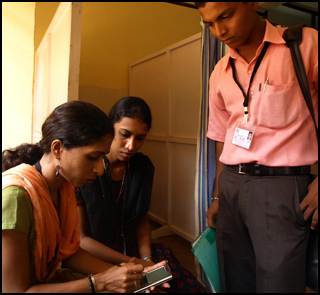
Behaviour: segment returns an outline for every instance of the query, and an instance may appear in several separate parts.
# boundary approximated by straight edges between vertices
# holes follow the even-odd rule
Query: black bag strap
[[[308,81],[300,50],[299,45],[302,41],[302,33],[304,25],[300,24],[291,28],[286,29],[283,34],[283,38],[286,42],[286,46],[290,48],[290,50],[295,70],[299,83],[302,92],[307,105],[313,119],[316,130],[317,139],[318,141],[318,129],[316,123],[313,105],[310,90]]]

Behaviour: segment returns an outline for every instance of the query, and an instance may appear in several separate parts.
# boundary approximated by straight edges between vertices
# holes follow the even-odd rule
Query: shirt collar
[[[282,37],[282,31],[281,34],[277,27],[273,26],[267,19],[262,20],[266,23],[266,28],[264,38],[260,46],[258,47],[256,55],[257,56],[259,55],[263,47],[265,42],[269,42],[275,44],[284,44],[286,43]],[[223,71],[227,71],[226,70],[230,63],[230,58],[234,58],[235,59],[241,57],[235,49],[229,48],[229,52],[227,56],[227,61],[225,64]]]

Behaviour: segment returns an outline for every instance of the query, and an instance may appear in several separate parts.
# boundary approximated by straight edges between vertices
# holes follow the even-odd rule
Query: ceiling
[[[264,18],[267,18],[271,23],[289,27],[299,23],[302,23],[306,25],[318,29],[318,2],[259,2],[259,6],[257,10],[258,14]],[[194,2],[166,2],[169,3],[191,8],[196,9]]]
[[[263,12],[281,5],[285,5],[287,4],[297,9],[298,10],[309,10],[315,12],[313,13],[318,13],[318,2],[259,2],[259,6],[258,11]],[[194,2],[167,2],[170,3],[180,5],[192,8],[196,8],[194,4]]]

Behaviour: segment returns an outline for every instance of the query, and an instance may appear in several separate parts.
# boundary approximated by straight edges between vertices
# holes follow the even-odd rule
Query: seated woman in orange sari
[[[149,271],[140,264],[124,263],[121,267],[99,260],[86,251],[80,248],[80,229],[75,196],[73,186],[80,187],[91,182],[104,172],[102,158],[108,152],[113,138],[113,127],[108,117],[98,108],[91,104],[80,101],[71,101],[57,107],[46,120],[42,127],[42,141],[38,144],[23,144],[15,149],[2,151],[2,292],[77,292],[75,293],[106,291],[117,292],[132,292],[140,282],[143,270]],[[60,268],[61,263],[65,268]]]

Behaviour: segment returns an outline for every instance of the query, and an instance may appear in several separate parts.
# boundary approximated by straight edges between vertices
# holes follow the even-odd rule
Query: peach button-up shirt
[[[232,165],[255,162],[259,164],[270,166],[298,166],[314,164],[318,162],[318,146],[314,124],[304,99],[295,73],[290,50],[285,44],[282,35],[285,28],[276,28],[266,21],[266,32],[262,43],[258,49],[254,58],[249,64],[233,49],[216,65],[210,78],[209,91],[209,119],[207,137],[220,142],[224,142],[224,148],[220,158],[221,163]],[[250,149],[246,149],[231,143],[238,122],[242,122],[244,116],[243,95],[233,78],[230,58],[233,58],[237,74],[237,78],[244,91],[247,92],[251,75],[257,59],[266,41],[271,42],[252,82],[249,94],[249,116],[248,127],[255,129]],[[310,28],[303,28],[303,39],[300,47],[308,78],[317,123],[318,125],[318,32]],[[264,90],[264,84],[269,77],[269,83]]]

